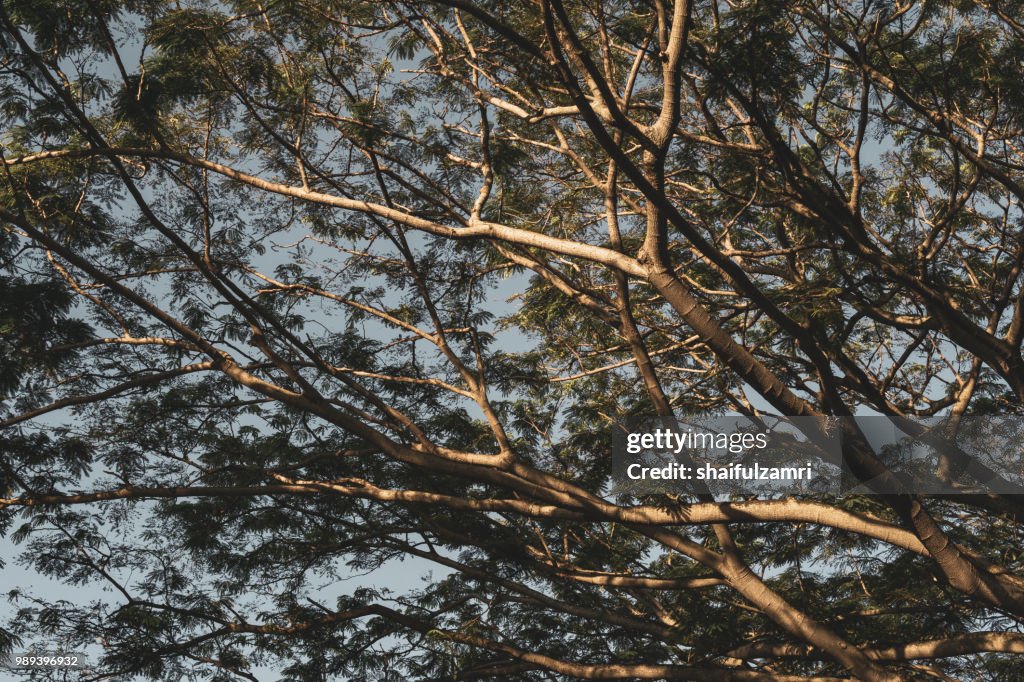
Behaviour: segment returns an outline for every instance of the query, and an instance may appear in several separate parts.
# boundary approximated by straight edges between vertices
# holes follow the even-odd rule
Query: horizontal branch
[[[37,408],[21,413],[0,421],[0,428],[6,428],[38,417],[49,413],[70,407],[92,403],[111,398],[130,390],[154,384],[196,372],[214,369],[214,362],[208,362],[195,363],[170,370],[144,375],[96,393],[67,397]]]
[[[724,579],[713,577],[669,578],[660,578],[614,574],[605,574],[587,571],[571,571],[559,570],[555,573],[560,577],[583,583],[609,587],[618,587],[636,589],[665,590],[697,589],[727,584]]]
[[[670,511],[654,506],[621,507],[612,505],[604,512],[537,503],[516,499],[489,498],[479,499],[415,490],[400,490],[380,488],[360,479],[345,479],[334,481],[297,480],[270,473],[280,483],[246,487],[202,486],[152,487],[125,486],[114,490],[72,494],[53,494],[0,499],[0,507],[21,507],[83,504],[107,500],[200,497],[238,497],[283,494],[305,495],[331,493],[389,502],[432,504],[465,511],[517,513],[532,517],[582,521],[613,522],[657,526],[702,525],[721,523],[803,522],[855,533],[925,556],[926,550],[913,534],[876,518],[838,509],[823,503],[795,500],[755,500],[740,502],[707,502],[681,505]]]
[[[955,657],[983,653],[997,653],[1024,654],[1024,634],[1000,632],[976,632],[960,634],[937,640],[919,641],[879,648],[864,649],[864,654],[875,661],[901,661]],[[748,644],[730,651],[728,656],[740,659],[790,658],[825,659],[824,655],[810,647],[790,644]]]
[[[145,148],[94,148],[96,149],[54,150],[28,155],[8,160],[7,165],[17,165],[46,159],[109,156],[163,159],[205,169],[239,182],[265,191],[314,203],[377,216],[419,231],[459,240],[487,238],[548,250],[555,253],[603,264],[634,276],[646,276],[646,270],[636,259],[607,248],[554,237],[542,233],[479,220],[472,221],[465,227],[454,227],[442,224],[393,208],[372,202],[347,198],[266,180],[226,165],[178,152]]]
[[[219,629],[221,633],[242,633],[291,635],[328,624],[341,623],[371,616],[375,616],[432,637],[498,652],[560,674],[590,680],[638,679],[646,680],[686,680],[694,682],[841,682],[841,678],[829,677],[811,677],[719,668],[700,668],[678,665],[641,663],[637,664],[589,664],[567,661],[533,651],[529,651],[464,630],[456,631],[435,628],[432,623],[380,605],[370,604],[346,611],[326,613],[321,620],[283,625],[267,624],[231,623]]]

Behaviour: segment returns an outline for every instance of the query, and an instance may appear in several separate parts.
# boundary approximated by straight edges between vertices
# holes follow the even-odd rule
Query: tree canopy
[[[229,0],[1,0],[0,5],[0,529],[37,573],[82,589],[85,604],[52,598],[33,585],[6,585],[18,615],[0,629],[0,650],[101,648],[84,679],[283,680],[1020,680],[1024,650],[1024,497],[992,493],[751,498],[614,494],[610,487],[612,435],[632,418],[690,413],[949,418],[1024,413],[1024,78],[1024,3],[1014,0],[607,0]],[[842,455],[858,477],[885,470],[854,426]],[[399,565],[410,578],[385,590],[348,579]]]

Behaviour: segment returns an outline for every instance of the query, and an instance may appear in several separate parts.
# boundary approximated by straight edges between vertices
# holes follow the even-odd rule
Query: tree
[[[2,469],[1,525],[40,574],[107,590],[91,605],[55,601],[18,585],[19,617],[0,632],[7,651],[37,641],[104,648],[91,679],[260,679],[253,669],[268,665],[287,679],[578,679],[803,680],[1018,679],[1024,647],[1024,568],[1020,550],[1024,505],[1016,495],[890,495],[730,500],[669,495],[615,496],[609,492],[611,434],[633,417],[687,412],[846,416],[866,411],[898,417],[1021,414],[1024,391],[1024,299],[1022,2],[716,1],[712,2],[245,0],[215,4],[148,1],[3,0],[0,20],[3,182],[0,186]],[[346,589],[340,579],[402,560],[438,571],[418,589]],[[842,456],[862,479],[886,471],[868,443],[851,426]]]

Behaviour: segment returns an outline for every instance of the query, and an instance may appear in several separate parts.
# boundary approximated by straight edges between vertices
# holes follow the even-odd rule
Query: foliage
[[[609,494],[611,434],[635,416],[707,412],[904,416],[1020,414],[1024,390],[1024,161],[1021,3],[953,0],[736,2],[239,0],[211,3],[146,0],[2,0],[0,7],[0,142],[5,171],[0,182],[0,530],[20,546],[20,563],[95,597],[91,604],[58,600],[22,584],[10,594],[19,614],[0,630],[0,653],[34,643],[100,650],[89,679],[285,679],[543,680],[562,679],[807,680],[1019,679],[1024,607],[1021,497],[994,494],[741,500]],[[843,453],[858,474],[879,464],[863,439]]]

